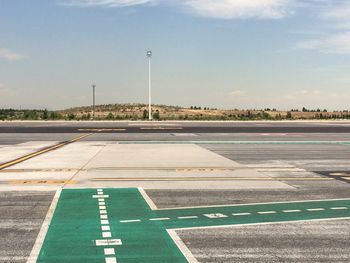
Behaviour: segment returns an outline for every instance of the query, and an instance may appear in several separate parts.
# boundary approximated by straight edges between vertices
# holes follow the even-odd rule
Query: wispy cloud
[[[242,96],[246,94],[247,93],[243,90],[234,90],[230,92],[229,95],[232,96],[237,97],[238,96]]]
[[[189,0],[185,1],[184,5],[190,8],[190,10],[197,14],[201,16],[217,18],[232,19],[236,18],[241,19],[251,18],[262,19],[279,19],[287,16],[293,12],[292,3],[295,1],[291,0],[220,0],[222,1],[214,0]]]
[[[60,0],[60,4],[68,6],[89,7],[97,6],[114,7],[124,7],[129,6],[140,5],[150,3],[154,1],[152,0]]]
[[[5,48],[0,48],[0,59],[5,59],[10,61],[14,61],[23,59],[23,55],[20,54]]]
[[[193,14],[205,17],[224,19],[246,19],[250,18],[261,19],[278,19],[287,16],[293,12],[293,3],[298,0],[60,0],[60,4],[68,6],[89,7],[97,6],[104,7],[122,7],[139,5],[150,4],[157,5],[168,4],[179,7],[184,8]]]
[[[340,33],[332,35],[329,36],[324,38],[318,39],[313,39],[302,41],[297,44],[297,48],[303,49],[316,50],[324,53],[345,54],[350,54],[350,32],[343,32],[345,33]]]

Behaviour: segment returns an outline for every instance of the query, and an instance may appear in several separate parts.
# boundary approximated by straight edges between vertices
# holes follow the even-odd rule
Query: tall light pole
[[[96,85],[94,84],[92,85],[93,93],[93,117],[92,117],[94,121],[95,117],[95,91]]]
[[[148,112],[150,122],[152,119],[152,98],[151,100],[152,93],[152,89],[151,72],[151,65],[152,51],[147,51],[146,55],[147,55],[148,60],[149,64],[149,110]]]

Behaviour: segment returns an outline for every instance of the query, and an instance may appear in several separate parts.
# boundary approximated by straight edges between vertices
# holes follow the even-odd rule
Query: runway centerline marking
[[[63,190],[39,256],[38,262],[48,262],[53,260],[58,263],[68,262],[100,262],[112,258],[119,262],[126,262],[131,254],[137,262],[161,263],[166,262],[196,262],[191,254],[179,240],[173,230],[182,229],[192,229],[214,227],[228,227],[246,225],[321,220],[330,220],[350,218],[350,199],[326,200],[269,203],[182,208],[162,209],[151,209],[143,195],[138,189],[128,188],[126,189],[104,189],[97,194],[95,189],[67,189]],[[112,248],[116,250],[114,255],[106,255],[105,251]],[[100,209],[98,202],[106,202],[106,209]],[[100,218],[100,211],[106,211],[105,219]],[[58,251],[56,244],[61,244]],[[102,248],[96,250],[96,246]]]

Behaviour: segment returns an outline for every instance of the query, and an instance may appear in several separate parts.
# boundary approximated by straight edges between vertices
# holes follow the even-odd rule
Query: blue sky
[[[349,109],[350,89],[350,2],[338,0],[117,0],[0,0],[0,107],[36,107],[56,109],[91,104],[91,83],[97,84],[97,103],[147,102],[147,64],[145,53],[148,48],[153,50],[154,103],[186,106],[197,105],[224,108],[275,108],[286,109],[306,107],[312,108]]]

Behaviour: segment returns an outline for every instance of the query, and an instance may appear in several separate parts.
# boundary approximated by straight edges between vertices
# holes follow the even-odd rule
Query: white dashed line
[[[104,250],[104,254],[107,255],[115,255],[115,249],[113,248],[105,248]]]
[[[101,225],[109,225],[109,220],[101,220]]]
[[[184,216],[180,217],[176,217],[179,219],[194,219],[199,217],[197,216]]]
[[[110,238],[111,236],[111,232],[102,232],[102,237],[105,238]]]
[[[105,205],[105,202],[103,201],[99,201],[99,206],[104,205]]]
[[[106,206],[102,205],[98,207],[100,208],[98,209],[102,210],[106,210]]]
[[[166,220],[170,220],[170,218],[152,218],[148,220],[153,221],[159,221]]]
[[[295,210],[282,210],[282,212],[286,213],[290,213],[301,212],[301,210],[297,209],[293,209]]]
[[[104,214],[106,215],[100,215],[100,219],[108,219],[108,215]]]
[[[314,208],[310,209],[305,209],[308,211],[323,211],[326,209],[322,208]]]
[[[258,212],[258,214],[274,214],[277,212],[275,211],[260,211],[262,212]]]
[[[345,210],[349,208],[346,207],[333,207],[329,209],[336,210]]]
[[[100,214],[107,214],[107,211],[105,210],[100,210]]]
[[[106,225],[102,225],[101,227],[102,231],[110,231],[110,226]]]
[[[121,220],[120,223],[128,223],[141,222],[141,220],[139,219],[135,219],[137,220]]]
[[[105,198],[109,198],[109,195],[103,195],[97,194],[99,195],[94,195],[91,197],[96,198],[102,199]]]
[[[106,257],[105,259],[105,263],[117,263],[117,261],[115,257]]]
[[[100,202],[104,202],[106,200],[103,198],[99,198],[98,201]]]
[[[245,213],[234,213],[231,215],[236,216],[241,216],[250,215],[252,214],[247,212]]]

